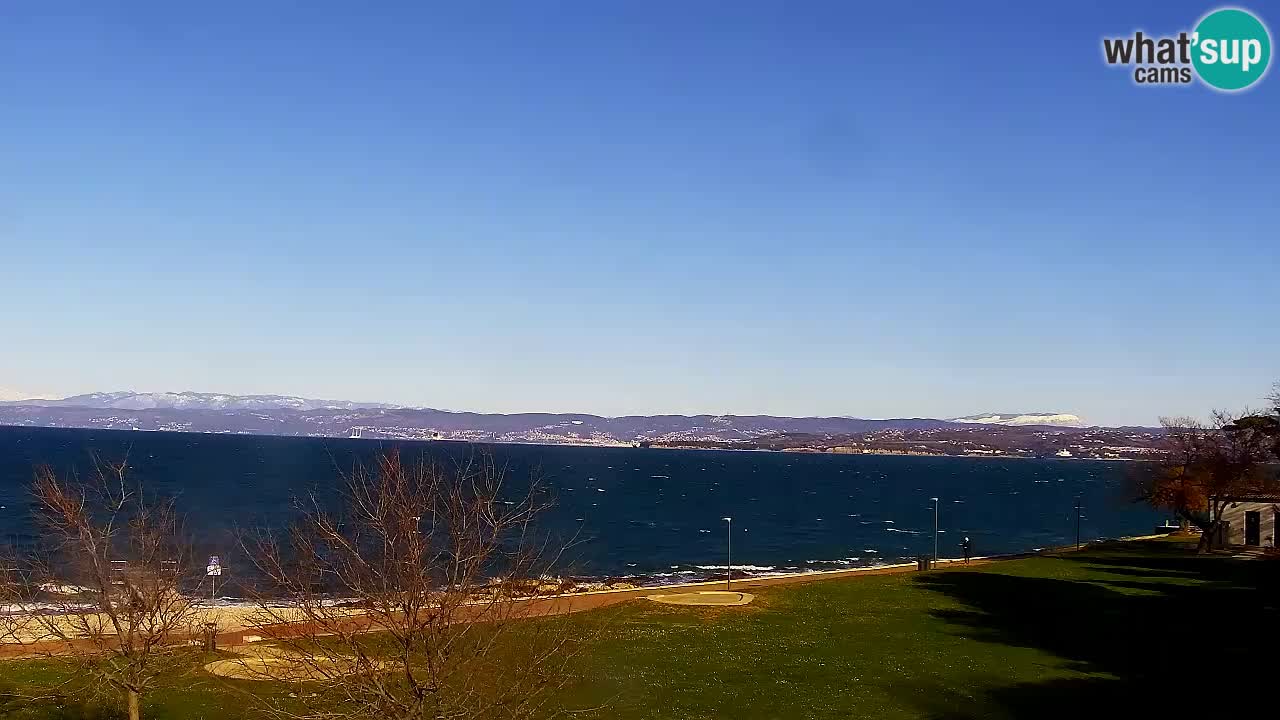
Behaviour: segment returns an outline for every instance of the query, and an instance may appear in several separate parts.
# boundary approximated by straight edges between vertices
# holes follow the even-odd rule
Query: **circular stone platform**
[[[741,606],[750,603],[755,597],[749,593],[725,591],[704,591],[700,592],[645,596],[649,600],[666,604],[693,606]]]
[[[215,661],[205,665],[204,669],[212,674],[235,679],[254,680],[267,680],[281,682],[323,681],[358,672],[355,659],[342,656],[331,657],[299,656],[271,646],[251,646],[232,650],[241,657]]]

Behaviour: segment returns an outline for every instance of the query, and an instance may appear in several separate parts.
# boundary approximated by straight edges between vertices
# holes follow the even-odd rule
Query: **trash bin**
[[[920,555],[916,557],[917,563],[917,571],[925,571],[930,570],[933,562],[931,556],[925,555]]]

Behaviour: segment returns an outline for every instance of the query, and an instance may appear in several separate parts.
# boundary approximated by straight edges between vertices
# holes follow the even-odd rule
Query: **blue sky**
[[[0,388],[52,395],[114,389],[285,393],[492,411],[569,410],[614,414],[668,412],[947,416],[986,411],[1072,411],[1100,423],[1153,423],[1158,416],[1258,405],[1280,373],[1280,335],[1276,331],[1280,212],[1280,80],[1273,72],[1246,94],[1220,95],[1201,87],[1140,88],[1101,60],[1102,36],[1187,30],[1213,5],[1186,3],[1046,3],[646,2],[382,4],[376,10],[351,3],[66,3],[6,2],[0,24]]]

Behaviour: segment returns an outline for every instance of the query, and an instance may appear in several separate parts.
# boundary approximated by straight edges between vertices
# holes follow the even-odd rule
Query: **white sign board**
[[[219,556],[211,556],[209,559],[206,570],[207,576],[219,576],[222,574],[222,570]]]

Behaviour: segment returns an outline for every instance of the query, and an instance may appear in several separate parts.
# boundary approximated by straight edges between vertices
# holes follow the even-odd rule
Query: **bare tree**
[[[31,491],[40,547],[19,561],[5,563],[3,589],[12,610],[5,617],[5,640],[26,645],[31,652],[75,660],[79,678],[117,693],[132,720],[140,718],[141,701],[159,674],[167,669],[164,657],[189,633],[196,614],[191,602],[181,594],[182,569],[186,566],[186,551],[173,501],[151,497],[129,477],[127,462],[107,463],[95,457],[93,478],[82,481],[77,475],[61,478],[49,467],[37,468]]]
[[[1202,553],[1212,546],[1222,522],[1222,513],[1231,498],[1274,488],[1275,481],[1269,464],[1272,459],[1272,440],[1265,430],[1260,430],[1249,415],[1238,417],[1219,411],[1214,413],[1212,423],[1207,425],[1190,418],[1162,418],[1165,434],[1166,457],[1152,468],[1143,468],[1139,476],[1141,497],[1153,506],[1170,510],[1202,531],[1199,549]]]
[[[227,674],[299,682],[298,698],[285,705],[268,700],[270,710],[285,717],[348,717],[393,720],[452,718],[520,718],[545,713],[554,690],[565,681],[574,643],[566,623],[546,617],[569,609],[562,585],[548,574],[559,558],[559,547],[535,531],[534,521],[550,503],[539,482],[515,489],[492,460],[470,460],[455,468],[423,461],[405,463],[392,451],[381,456],[372,470],[357,467],[345,480],[336,512],[314,498],[300,505],[300,519],[283,534],[259,533],[247,537],[244,548],[265,581],[257,592],[259,616],[254,625],[270,647],[247,655]]]

